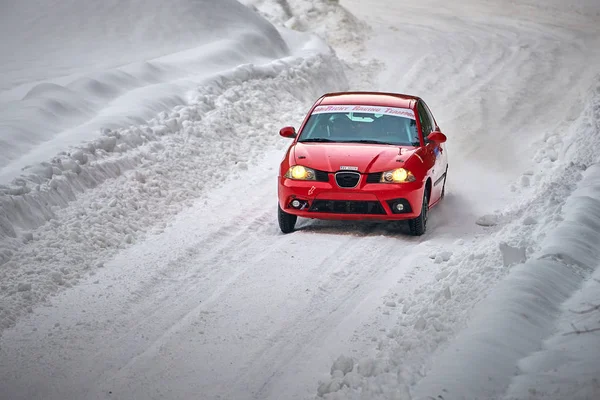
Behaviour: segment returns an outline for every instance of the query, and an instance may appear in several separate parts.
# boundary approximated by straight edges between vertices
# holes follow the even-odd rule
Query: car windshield
[[[413,111],[408,109],[372,106],[354,106],[344,105],[342,106],[319,106],[314,110],[302,131],[298,140],[300,142],[332,142],[363,143],[415,146],[419,146],[419,138]]]

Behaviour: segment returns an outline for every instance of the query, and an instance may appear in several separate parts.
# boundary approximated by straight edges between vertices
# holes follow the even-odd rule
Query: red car
[[[293,231],[298,217],[343,220],[408,220],[411,235],[422,235],[426,230],[428,211],[444,197],[448,165],[445,145],[446,137],[440,130],[429,108],[421,98],[397,93],[363,92],[326,93],[313,104],[297,133],[294,127],[286,127],[280,130],[280,136],[294,139],[281,163],[278,179],[278,219],[281,232],[288,233]]]

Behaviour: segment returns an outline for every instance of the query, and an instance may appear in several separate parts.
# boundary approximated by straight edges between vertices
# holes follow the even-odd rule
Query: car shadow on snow
[[[411,236],[407,221],[345,221],[298,218],[295,231],[299,232],[329,234],[339,235],[344,234],[363,237],[374,236],[386,236],[400,238],[411,241],[420,241],[436,234],[436,231],[446,231],[450,228],[462,228],[469,230],[477,217],[470,211],[461,195],[452,193],[447,193],[444,199],[430,211],[428,222],[427,232],[422,236],[418,237]]]
[[[384,235],[388,236],[405,235],[410,238],[409,231],[407,222],[397,221],[388,222],[384,221],[348,221],[326,220],[299,218],[296,227],[296,231],[310,232],[328,234],[348,234],[358,236],[377,236]]]

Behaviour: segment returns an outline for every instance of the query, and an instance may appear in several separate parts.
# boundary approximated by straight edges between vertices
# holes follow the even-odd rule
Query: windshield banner
[[[312,114],[333,113],[347,113],[351,112],[360,113],[368,113],[399,116],[412,119],[416,119],[413,111],[409,109],[392,107],[378,106],[352,105],[322,105],[315,108]]]

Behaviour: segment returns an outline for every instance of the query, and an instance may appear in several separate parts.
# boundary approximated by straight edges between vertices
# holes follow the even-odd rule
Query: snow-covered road
[[[552,330],[559,308],[593,272],[595,252],[574,264],[572,276],[561,270],[566,285],[541,313],[546,317],[527,333],[527,343],[517,342],[469,327],[470,320],[485,327],[488,308],[511,301],[510,275],[516,270],[519,287],[527,293],[532,282],[520,277],[516,263],[563,254],[556,243],[576,230],[564,226],[563,219],[596,226],[596,220],[562,210],[572,193],[586,199],[596,192],[595,168],[585,173],[583,193],[575,191],[585,169],[599,160],[589,148],[600,143],[597,84],[599,8],[590,0],[577,6],[563,6],[558,1],[510,3],[488,0],[471,0],[457,4],[434,0],[416,2],[347,0],[340,3],[370,27],[365,29],[332,2],[289,1],[247,0],[271,20],[293,28],[316,31],[328,40],[344,64],[305,37],[281,30],[294,55],[265,65],[239,67],[215,85],[198,86],[189,104],[166,113],[149,125],[118,132],[119,141],[147,134],[146,142],[114,158],[91,152],[94,162],[85,172],[98,178],[98,186],[74,179],[83,188],[76,198],[41,197],[63,208],[40,207],[39,216],[22,217],[36,205],[5,199],[4,206],[14,211],[0,226],[8,235],[0,250],[2,289],[0,308],[0,399],[308,399],[320,395],[332,399],[406,399],[444,394],[445,398],[499,398],[506,392],[515,398],[536,386],[522,376],[541,373],[543,363],[519,364],[522,379],[511,383],[518,361],[543,347],[542,340],[568,326],[568,315],[561,314],[559,328]],[[428,234],[418,238],[408,237],[402,226],[300,220],[297,232],[283,236],[276,225],[276,170],[287,142],[276,135],[280,126],[299,123],[306,109],[322,91],[349,88],[417,93],[427,101],[448,138],[450,168],[447,197],[432,212]],[[469,363],[494,346],[460,347],[473,338],[514,349],[472,372]],[[600,236],[587,232],[588,249],[593,249]],[[65,182],[51,175],[55,190]],[[577,295],[592,302],[589,292]],[[458,361],[446,349],[462,355]]]
[[[3,359],[21,359],[28,375],[15,374],[8,380],[28,398],[109,398],[109,392],[122,398],[191,398],[202,392],[202,398],[294,398],[314,394],[316,381],[338,355],[369,346],[354,333],[380,304],[382,294],[411,270],[416,258],[425,258],[423,245],[416,240],[406,240],[399,245],[397,238],[374,226],[362,227],[350,233],[348,227],[331,225],[304,226],[297,235],[281,236],[273,220],[272,198],[275,194],[272,176],[256,176],[254,169],[239,175],[240,180],[213,192],[194,207],[180,214],[164,232],[123,252],[90,279],[54,299],[51,308],[43,309],[23,327],[5,334],[4,343],[28,342],[26,347],[3,346]],[[255,168],[273,171],[281,153],[276,151]],[[32,385],[31,376],[42,377],[52,375],[52,381]],[[20,337],[22,330],[28,331],[27,338]]]

